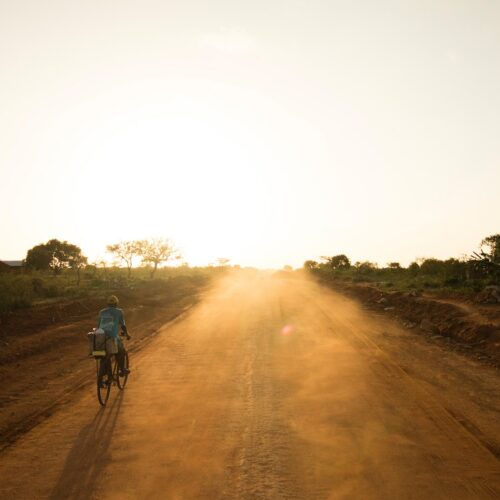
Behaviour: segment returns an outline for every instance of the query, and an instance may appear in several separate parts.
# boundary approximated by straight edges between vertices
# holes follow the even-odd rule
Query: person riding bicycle
[[[115,354],[120,372],[120,376],[124,376],[131,371],[124,367],[125,355],[125,349],[122,341],[119,335],[119,327],[122,330],[120,335],[130,339],[125,322],[123,311],[118,308],[119,300],[115,295],[111,295],[106,302],[108,306],[99,312],[97,328],[103,329],[106,335],[116,340],[118,349],[118,352]],[[102,380],[107,370],[110,381],[112,377],[110,357],[109,355],[106,363],[101,363],[99,377]]]

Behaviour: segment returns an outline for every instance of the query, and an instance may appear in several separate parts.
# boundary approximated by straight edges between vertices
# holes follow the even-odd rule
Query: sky
[[[0,0],[0,259],[23,259],[28,249],[53,237],[79,245],[90,260],[106,257],[105,246],[116,241],[157,237],[171,237],[189,264],[206,264],[224,256],[235,264],[263,267],[299,266],[306,260],[345,252],[353,261],[398,262],[406,265],[417,257],[456,257],[475,251],[483,237],[500,232],[500,1],[393,0],[365,1],[273,0],[245,2],[230,0],[94,0],[76,1]]]

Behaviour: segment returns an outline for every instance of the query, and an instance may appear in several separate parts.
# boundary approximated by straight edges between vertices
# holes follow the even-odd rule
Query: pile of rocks
[[[496,304],[500,303],[500,286],[488,286],[476,296],[475,301],[479,303],[492,304]]]

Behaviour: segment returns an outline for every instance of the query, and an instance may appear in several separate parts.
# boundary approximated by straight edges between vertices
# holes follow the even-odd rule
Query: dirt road
[[[446,352],[360,309],[354,302],[306,281],[259,275],[227,278],[181,321],[164,329],[133,360],[133,373],[123,394],[115,390],[106,409],[99,409],[93,390],[66,405],[0,455],[0,498],[90,498],[123,499],[240,498],[245,499],[402,498],[500,498],[499,378],[497,372]],[[90,360],[88,377],[94,375]]]

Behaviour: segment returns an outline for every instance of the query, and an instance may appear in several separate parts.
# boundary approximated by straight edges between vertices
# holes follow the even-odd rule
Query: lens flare
[[[284,335],[288,335],[292,333],[294,329],[295,328],[291,325],[285,325],[281,330],[281,334]]]

